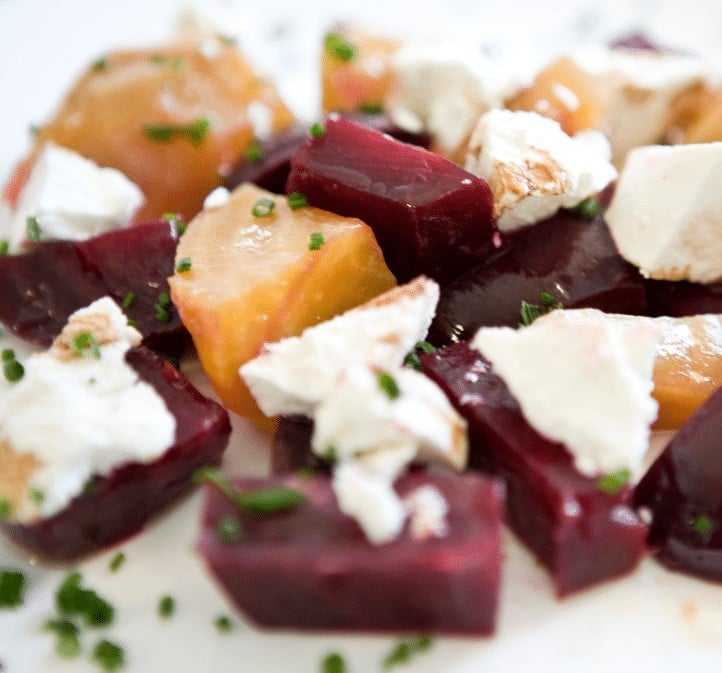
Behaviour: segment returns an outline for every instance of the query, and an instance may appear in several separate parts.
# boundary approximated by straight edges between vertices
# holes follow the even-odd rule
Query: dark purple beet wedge
[[[277,132],[265,139],[259,141],[239,162],[223,183],[228,189],[232,189],[245,182],[250,182],[269,191],[276,193],[283,193],[291,168],[291,159],[308,138],[309,124],[297,123],[289,127]],[[430,136],[422,134],[413,134],[405,131],[394,125],[388,117],[383,114],[366,114],[360,113],[341,113],[345,117],[371,128],[390,135],[401,141],[428,148],[430,143]]]
[[[328,476],[318,475],[307,479],[291,476],[264,481],[244,480],[234,484],[240,491],[282,484],[302,491],[308,499],[296,508],[262,517],[245,512],[213,486],[208,489],[198,548],[214,576],[238,608],[259,627],[336,631],[419,632],[485,635],[494,631],[501,567],[500,533],[503,489],[498,482],[473,474],[459,476],[410,475],[398,480],[397,489],[402,496],[422,485],[431,484],[440,490],[449,504],[447,536],[418,542],[404,532],[399,539],[379,547],[369,544],[355,521],[339,512]],[[224,541],[217,528],[228,520],[238,522],[242,531],[237,541]]]
[[[645,298],[643,280],[636,268],[624,261],[618,253],[601,215],[589,222],[568,211],[561,211],[549,219],[520,231],[507,239],[508,247],[442,290],[435,320],[427,339],[437,346],[470,339],[480,326],[515,326],[519,323],[521,301],[539,305],[541,293],[549,293],[566,308],[593,307],[607,312],[637,314],[645,314]]]
[[[173,274],[175,253],[178,237],[176,226],[163,220],[109,232],[82,242],[47,241],[38,243],[26,254],[0,257],[0,320],[9,331],[21,338],[47,347],[62,329],[72,312],[107,294],[122,305],[128,317],[136,322],[147,346],[177,351],[177,343],[183,341],[184,329],[177,314],[163,296],[169,293],[167,278]]]
[[[24,524],[7,520],[0,521],[0,530],[16,544],[41,557],[57,560],[74,559],[118,542],[139,531],[154,514],[192,488],[194,472],[205,465],[219,463],[230,436],[230,425],[227,413],[221,406],[201,395],[187,379],[147,348],[139,347],[127,351],[126,360],[142,379],[154,387],[176,419],[175,442],[160,458],[149,464],[131,463],[120,465],[108,476],[95,478],[86,489],[58,514],[31,524]]]
[[[313,421],[305,416],[282,416],[274,433],[271,448],[271,474],[281,474],[303,470],[310,470],[314,472],[330,472],[330,463],[320,458],[313,453],[311,447],[311,439],[313,432]]]
[[[638,505],[650,508],[653,518],[650,530],[650,544],[658,550],[658,559],[670,568],[717,581],[722,581],[722,389],[719,389],[678,432],[638,486],[635,501]]]
[[[722,313],[722,282],[703,284],[680,281],[676,282],[660,281],[645,279],[645,284],[649,314],[653,316],[665,316],[679,317],[710,313]]]
[[[507,515],[510,524],[520,537],[550,570],[558,595],[562,596],[631,571],[645,554],[647,527],[631,507],[631,490],[628,486],[615,493],[603,492],[595,479],[586,477],[576,470],[564,446],[543,437],[525,421],[518,404],[502,380],[491,372],[488,363],[465,343],[451,345],[432,354],[420,356],[425,373],[441,387],[469,424],[470,448],[470,465],[503,477],[507,490]]]
[[[397,141],[387,135],[332,114],[326,121],[324,132],[318,137],[310,137],[293,158],[291,171],[285,192],[302,192],[310,204],[345,216],[358,217],[372,227],[390,269],[401,283],[424,273],[444,284],[485,260],[500,242],[494,219],[491,190],[486,182],[447,160],[421,148]]]

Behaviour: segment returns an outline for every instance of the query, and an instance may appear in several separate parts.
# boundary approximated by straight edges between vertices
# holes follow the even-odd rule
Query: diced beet
[[[491,190],[486,182],[445,159],[418,147],[407,144],[343,118],[332,115],[326,120],[324,133],[319,138],[309,138],[292,160],[292,169],[286,187],[287,194],[296,190],[306,195],[310,204],[345,216],[358,217],[372,227],[389,267],[401,283],[425,273],[444,284],[486,259],[500,241],[494,220]]]
[[[261,160],[253,161],[243,156],[223,184],[229,189],[233,189],[242,183],[249,182],[275,193],[283,193],[291,168],[291,159],[308,138],[309,124],[296,123],[290,127],[277,132],[258,142]],[[429,135],[409,133],[394,125],[387,116],[382,114],[340,113],[346,117],[363,125],[388,134],[402,141],[428,148],[430,143]]]
[[[241,611],[258,626],[310,630],[344,630],[470,634],[490,634],[494,628],[500,578],[501,553],[500,543],[502,488],[499,483],[473,474],[444,476],[412,475],[398,479],[397,489],[402,496],[427,483],[438,487],[449,505],[447,537],[416,541],[405,531],[399,539],[379,547],[368,543],[357,523],[338,510],[328,476],[319,475],[307,479],[291,476],[267,481],[245,480],[234,483],[239,490],[261,488],[280,483],[302,490],[309,500],[292,510],[263,517],[248,515],[215,488],[209,486],[198,547],[213,575]],[[229,516],[240,523],[243,533],[239,542],[223,543],[217,533],[218,522]]]
[[[330,463],[321,459],[311,451],[311,439],[313,431],[313,421],[305,416],[282,416],[273,437],[271,449],[271,474],[280,474],[302,470],[320,471],[328,473],[330,469]]]
[[[148,346],[174,349],[186,333],[177,314],[170,306],[169,320],[157,320],[155,306],[161,294],[169,292],[167,278],[173,274],[177,235],[175,226],[165,221],[157,221],[106,233],[82,242],[49,241],[36,244],[27,254],[0,257],[0,320],[14,335],[40,345],[48,346],[65,325],[70,314],[104,295],[109,295],[121,304],[127,293],[132,291],[136,296],[125,314],[135,321]]]
[[[650,507],[653,519],[650,530],[650,544],[659,549],[658,558],[670,568],[722,582],[722,389],[718,389],[678,432],[638,486],[635,500],[637,504]]]
[[[631,32],[631,33],[618,37],[609,44],[610,48],[615,49],[623,49],[658,52],[663,50],[660,46],[651,41],[647,35],[641,32]]]
[[[175,443],[159,458],[150,464],[130,463],[120,466],[107,476],[94,478],[87,489],[56,515],[28,525],[8,520],[0,522],[0,528],[13,542],[42,557],[59,560],[73,559],[120,541],[140,530],[151,516],[192,488],[194,472],[205,465],[219,463],[230,436],[230,425],[227,413],[221,406],[201,395],[187,379],[147,348],[140,347],[129,350],[126,360],[142,379],[154,387],[176,419]]]
[[[679,317],[695,315],[706,313],[722,313],[722,282],[707,284],[692,283],[683,281],[673,282],[645,279],[645,283],[649,313],[653,316],[668,316]]]
[[[509,247],[443,289],[436,316],[428,337],[433,344],[440,345],[470,339],[480,326],[515,326],[519,323],[521,301],[539,305],[541,292],[549,293],[566,308],[594,307],[608,312],[638,314],[644,314],[646,309],[643,280],[636,268],[624,261],[618,253],[601,215],[588,222],[567,211],[561,211],[549,219],[521,230],[506,240]]]
[[[526,422],[516,401],[501,378],[493,374],[488,363],[465,343],[451,345],[432,354],[420,356],[425,373],[441,387],[469,424],[470,446],[470,465],[496,474],[505,480],[507,491],[507,514],[511,526],[551,572],[557,592],[561,596],[631,571],[645,554],[646,526],[631,507],[631,489],[627,487],[615,494],[600,492],[595,479],[584,476],[575,469],[570,455],[563,445],[544,438]]]

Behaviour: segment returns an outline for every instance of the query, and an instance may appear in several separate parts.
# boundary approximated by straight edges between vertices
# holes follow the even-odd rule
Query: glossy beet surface
[[[65,560],[76,558],[117,542],[140,530],[151,516],[191,488],[195,471],[205,465],[218,463],[230,437],[230,424],[226,411],[216,403],[202,396],[185,377],[145,347],[129,350],[126,360],[142,379],[154,387],[176,419],[175,443],[157,460],[149,464],[131,463],[120,466],[106,477],[96,477],[85,493],[79,496],[55,516],[27,525],[5,521],[1,522],[3,532],[15,543],[33,553],[49,559]]]
[[[722,389],[719,389],[678,432],[647,474],[637,489],[636,502],[652,509],[653,520],[650,531],[650,544],[659,549],[658,558],[668,567],[722,582]]]
[[[526,422],[517,402],[501,379],[490,372],[489,364],[463,342],[421,357],[425,373],[440,385],[469,424],[471,466],[497,474],[506,482],[508,520],[518,534],[548,568],[552,575],[558,594],[563,595],[631,571],[645,553],[645,540],[647,529],[630,506],[631,491],[628,487],[613,496],[599,491],[595,480],[584,476],[575,469],[569,454],[562,445],[545,439]]]
[[[502,490],[500,483],[469,473],[462,476],[406,476],[397,481],[397,490],[403,495],[424,484],[433,484],[442,492],[449,505],[448,536],[416,542],[405,531],[400,538],[379,548],[369,544],[355,521],[340,513],[327,476],[316,476],[305,479],[292,476],[266,481],[252,480],[238,481],[235,486],[240,490],[263,487],[281,482],[306,493],[308,500],[293,510],[262,517],[246,514],[212,486],[208,490],[198,548],[215,577],[238,608],[258,626],[310,630],[344,630],[478,634],[493,632],[498,598],[501,556],[500,541]],[[225,543],[218,538],[217,525],[225,516],[239,521],[244,531],[239,542]]]
[[[561,211],[550,219],[524,229],[508,238],[508,247],[486,262],[443,289],[436,316],[428,339],[437,346],[472,338],[479,326],[515,326],[519,323],[521,301],[539,305],[541,292],[549,293],[566,308],[594,307],[608,312],[638,314],[646,312],[643,281],[637,270],[620,257],[600,214],[592,221],[583,220],[567,211]]]
[[[309,124],[297,123],[287,128],[276,132],[265,139],[258,141],[257,145],[259,152],[242,158],[224,182],[227,189],[232,189],[245,182],[251,182],[269,191],[276,193],[283,193],[291,168],[291,159],[308,138]],[[388,134],[402,141],[428,148],[431,139],[427,135],[407,133],[396,126],[384,114],[347,113],[342,115],[365,126]]]
[[[645,284],[649,314],[655,316],[669,316],[678,317],[696,315],[706,313],[722,313],[722,281],[707,285],[682,281],[674,282],[647,280]]]
[[[444,283],[485,260],[495,249],[494,241],[499,241],[493,216],[492,197],[487,183],[441,157],[345,119],[333,115],[326,120],[324,134],[317,138],[309,138],[292,160],[292,168],[286,188],[287,193],[296,191],[304,193],[312,205],[347,216],[358,217],[372,227],[388,265],[401,284],[422,273]]]
[[[0,320],[7,329],[21,338],[47,347],[62,329],[71,313],[107,294],[121,304],[130,291],[134,294],[133,300],[125,311],[144,336],[146,345],[164,347],[179,339],[185,330],[171,306],[167,316],[159,320],[155,308],[161,294],[168,293],[167,277],[173,274],[175,251],[178,239],[175,227],[164,220],[106,233],[82,242],[51,241],[38,243],[26,254],[0,257]]]

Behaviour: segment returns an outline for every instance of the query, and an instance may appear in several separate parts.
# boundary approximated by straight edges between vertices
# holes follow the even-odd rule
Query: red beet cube
[[[449,161],[424,149],[395,140],[389,136],[332,114],[326,121],[324,133],[318,137],[310,137],[293,158],[291,171],[286,187],[286,193],[297,191],[306,195],[310,204],[346,216],[358,217],[371,226],[383,251],[386,262],[399,281],[404,282],[420,274],[425,274],[445,283],[486,259],[500,241],[494,220],[491,190],[486,182]]]
[[[370,545],[355,521],[339,512],[328,476],[319,476],[307,479],[291,476],[264,481],[244,480],[234,483],[239,490],[258,488],[280,483],[304,491],[308,500],[294,509],[259,518],[243,511],[214,487],[209,486],[198,547],[214,576],[239,609],[259,626],[312,630],[343,630],[485,634],[493,632],[497,606],[501,560],[500,541],[502,489],[498,482],[471,474],[460,476],[415,475],[403,476],[396,485],[401,496],[422,485],[431,483],[441,491],[449,505],[447,537],[416,541],[405,531],[398,540],[379,547]],[[220,521],[228,516],[239,523],[243,532],[238,542],[222,542],[216,529]]]
[[[147,348],[140,347],[127,351],[126,360],[136,371],[141,379],[154,387],[176,419],[175,442],[161,457],[149,464],[131,463],[120,465],[108,476],[95,478],[84,492],[56,515],[31,524],[24,524],[7,520],[0,522],[0,530],[15,543],[42,557],[59,560],[73,559],[120,541],[140,530],[151,516],[192,488],[194,472],[205,465],[219,463],[230,436],[230,425],[227,413],[221,406],[201,395],[188,380]]]
[[[543,437],[526,422],[516,401],[501,378],[490,372],[490,364],[464,342],[420,357],[425,373],[441,387],[469,424],[471,465],[501,476],[506,483],[508,520],[520,537],[549,569],[560,596],[631,571],[646,552],[647,527],[631,507],[631,490],[628,486],[614,495],[598,489],[597,481],[578,472],[564,446]]]

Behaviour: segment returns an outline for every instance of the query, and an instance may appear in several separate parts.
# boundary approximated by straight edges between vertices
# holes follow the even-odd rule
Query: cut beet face
[[[595,308],[612,313],[645,314],[645,300],[643,280],[636,268],[624,261],[618,253],[601,215],[588,222],[568,211],[561,211],[549,219],[521,230],[507,239],[509,247],[443,289],[435,318],[428,339],[437,346],[470,339],[481,326],[517,326],[520,320],[521,301],[539,305],[541,293],[549,293],[566,308]]]
[[[703,284],[680,281],[674,282],[645,279],[645,284],[649,313],[653,316],[665,316],[680,317],[709,313],[722,314],[722,282]]]
[[[339,512],[328,476],[316,476],[307,479],[290,476],[267,481],[244,480],[234,483],[239,490],[261,488],[282,483],[305,492],[308,500],[294,509],[259,518],[243,511],[213,486],[208,489],[198,548],[214,576],[239,609],[258,626],[310,630],[450,633],[484,635],[494,630],[501,568],[500,534],[503,487],[496,481],[469,474],[461,476],[409,475],[398,480],[397,489],[402,496],[427,483],[437,487],[449,504],[447,536],[417,542],[405,531],[399,539],[380,547],[369,544],[355,521]],[[238,542],[224,543],[217,533],[218,523],[228,517],[238,522],[244,531]]]
[[[311,447],[311,439],[313,432],[313,421],[305,416],[297,415],[293,416],[282,416],[274,433],[271,448],[271,474],[281,474],[303,470],[329,473],[331,465],[313,453]]]
[[[158,221],[106,233],[82,242],[47,241],[38,243],[26,254],[0,257],[0,320],[13,335],[46,347],[61,331],[72,312],[107,294],[122,305],[128,317],[134,320],[147,346],[176,351],[178,342],[182,342],[185,331],[176,313],[169,304],[159,311],[156,307],[162,295],[169,293],[167,279],[173,273],[175,251],[178,238],[175,226],[165,221]]]
[[[388,136],[332,114],[326,121],[323,134],[307,141],[295,155],[286,188],[287,193],[297,191],[306,195],[310,204],[345,216],[358,217],[372,227],[390,269],[401,284],[422,273],[442,283],[450,281],[487,258],[500,240],[494,220],[491,190],[486,182],[447,160],[421,148],[397,141]]]
[[[571,456],[562,445],[544,438],[526,422],[516,401],[501,378],[491,373],[489,364],[465,343],[451,345],[432,354],[420,356],[425,373],[441,387],[469,424],[470,448],[470,465],[493,473],[503,478],[507,489],[507,514],[509,522],[521,538],[548,568],[552,576],[558,595],[562,596],[631,571],[645,554],[646,526],[631,507],[631,490],[628,486],[615,494],[601,492],[595,479],[584,476],[574,468]]]
[[[651,508],[653,518],[650,530],[650,544],[658,550],[658,559],[670,568],[717,581],[722,581],[722,389],[719,389],[678,432],[638,486],[635,500],[637,504]]]
[[[74,559],[120,541],[140,530],[151,516],[192,488],[194,472],[205,465],[219,463],[230,436],[230,425],[227,413],[221,406],[201,395],[187,379],[147,348],[139,347],[127,351],[126,360],[142,379],[155,388],[176,420],[175,442],[159,459],[149,464],[131,463],[120,466],[107,476],[95,478],[78,497],[56,515],[30,524],[24,524],[7,520],[0,522],[0,530],[15,543],[33,553],[49,559],[61,560]]]

